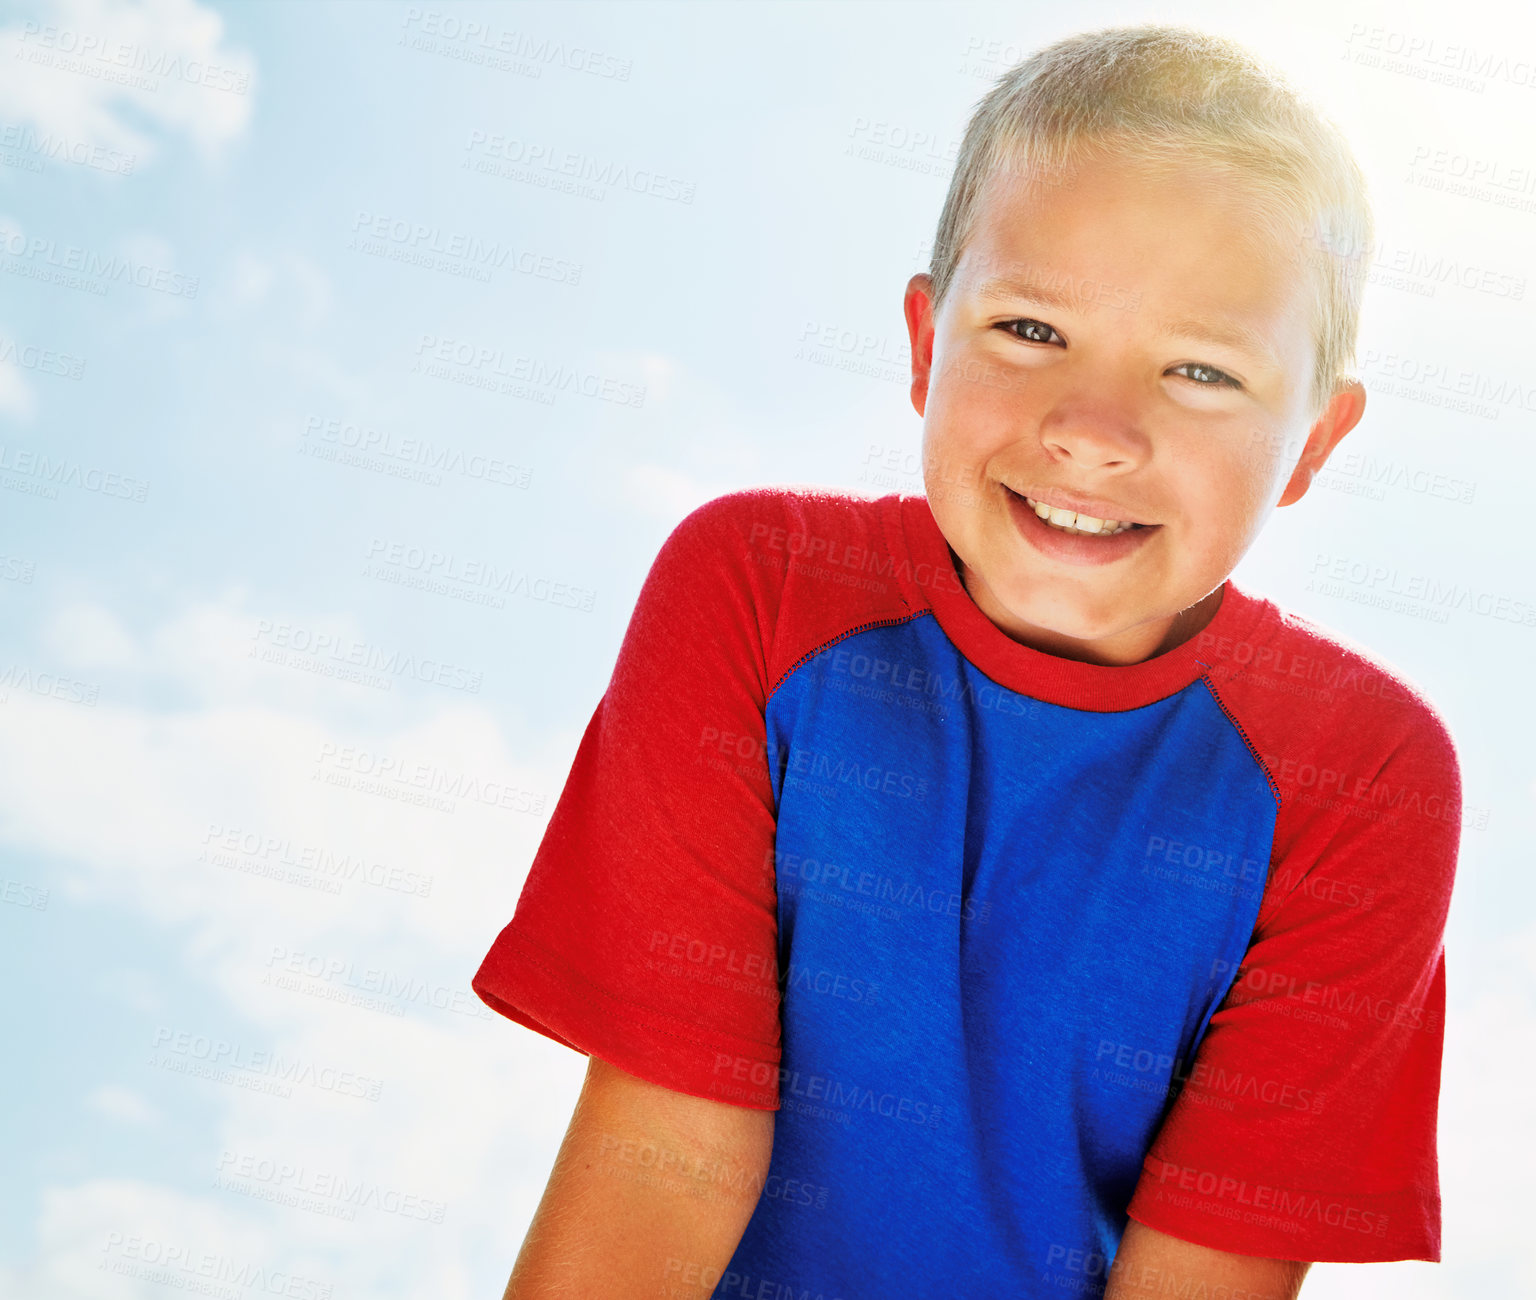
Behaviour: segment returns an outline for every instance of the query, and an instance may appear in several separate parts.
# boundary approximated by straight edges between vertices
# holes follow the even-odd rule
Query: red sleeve
[[[776,900],[772,855],[776,819],[765,747],[765,631],[755,590],[767,580],[750,562],[735,493],[695,508],[666,538],[643,584],[605,693],[591,717],[511,918],[483,960],[472,986],[489,1007],[549,1037],[675,1091],[760,1109],[777,1109],[780,1041]]]
[[[1425,706],[1387,758],[1364,771],[1286,763],[1294,780],[1279,782],[1283,803],[1304,826],[1272,869],[1270,889],[1281,891],[1267,920],[1262,912],[1242,965],[1184,1076],[1185,1082],[1144,1162],[1143,1174],[1127,1210],[1132,1218],[1181,1239],[1240,1254],[1306,1261],[1365,1262],[1440,1258],[1440,1212],[1436,1136],[1445,995],[1444,933],[1459,841],[1460,783],[1454,747],[1440,720]]]

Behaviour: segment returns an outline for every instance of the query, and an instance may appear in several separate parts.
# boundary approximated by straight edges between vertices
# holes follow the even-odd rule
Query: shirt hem
[[[1214,1249],[1267,1258],[1314,1262],[1369,1263],[1414,1260],[1440,1262],[1440,1235],[1426,1219],[1423,1195],[1413,1190],[1367,1194],[1355,1192],[1300,1193],[1236,1179],[1223,1179],[1213,1194],[1201,1194],[1199,1178],[1169,1178],[1167,1186],[1160,1184],[1153,1159],[1148,1157],[1144,1177],[1126,1210],[1129,1217],[1155,1230]],[[1165,1174],[1188,1172],[1175,1165],[1164,1165]]]
[[[513,923],[503,929],[472,980],[472,989],[491,1009],[572,1049],[601,1058],[642,1079],[691,1095],[756,1109],[778,1110],[779,1050],[774,1047],[693,1026],[617,996],[596,985],[533,940],[511,928]],[[689,1060],[657,1053],[655,1038],[670,1039]]]

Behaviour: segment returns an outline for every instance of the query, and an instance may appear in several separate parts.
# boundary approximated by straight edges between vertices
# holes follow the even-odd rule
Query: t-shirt
[[[1250,1255],[1313,1261],[1438,1260],[1440,1236],[1436,1127],[1445,989],[1443,942],[1461,824],[1458,761],[1445,725],[1420,692],[1374,657],[1227,580],[1212,621],[1184,644],[1129,667],[1057,658],[1012,640],[978,609],[923,495],[866,496],[797,484],[728,492],[695,509],[668,535],[643,584],[610,681],[587,727],[514,911],[473,980],[480,997],[511,1019],[649,1081],[699,1097],[778,1111],[769,1175],[717,1297],[1046,1296],[1101,1291],[1129,1217],[1190,1242]],[[652,1176],[710,1178],[675,1166]]]

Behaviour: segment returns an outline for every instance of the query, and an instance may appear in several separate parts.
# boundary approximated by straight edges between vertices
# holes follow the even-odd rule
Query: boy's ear
[[[904,299],[904,312],[909,333],[912,373],[911,400],[919,416],[924,415],[931,371],[934,336],[934,324],[931,277],[924,272],[912,276],[908,283]]]
[[[1366,393],[1363,384],[1351,379],[1342,389],[1333,396],[1312,428],[1300,458],[1277,504],[1281,506],[1292,504],[1303,496],[1337,444],[1360,420],[1365,409]]]

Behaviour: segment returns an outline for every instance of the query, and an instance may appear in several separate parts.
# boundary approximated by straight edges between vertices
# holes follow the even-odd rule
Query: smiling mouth
[[[1022,494],[1012,493],[1023,501],[1041,520],[1054,529],[1073,535],[1106,537],[1134,529],[1145,528],[1142,524],[1118,520],[1100,518],[1082,513],[1050,506]]]

